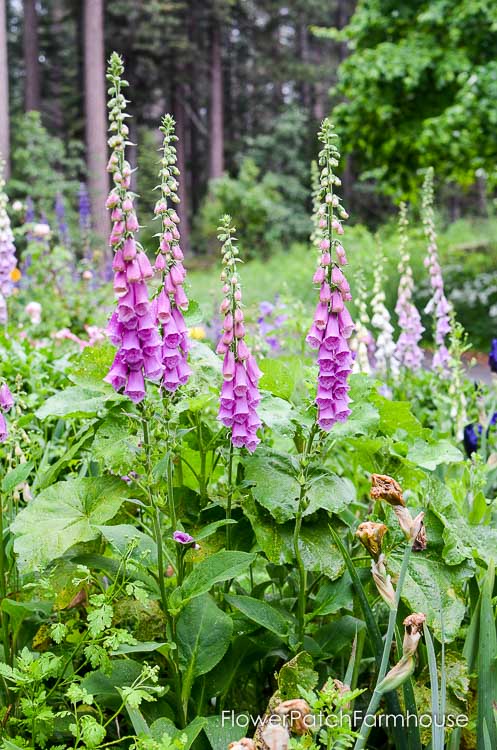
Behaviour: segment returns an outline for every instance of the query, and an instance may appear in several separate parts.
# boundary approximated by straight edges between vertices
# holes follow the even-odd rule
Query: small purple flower
[[[0,388],[0,408],[5,412],[9,411],[14,405],[14,400],[11,392],[7,384],[5,382]]]
[[[57,220],[59,235],[60,239],[65,246],[69,246],[70,242],[68,226],[65,213],[65,208],[63,199],[62,195],[58,193],[55,200],[55,212]]]
[[[173,539],[178,543],[184,545],[190,545],[195,544],[195,540],[191,535],[187,533],[182,531],[176,530],[173,534]]]
[[[492,372],[497,373],[497,338],[493,338],[491,344],[489,355],[488,362],[490,368]]]
[[[85,183],[81,181],[78,193],[78,199],[79,221],[80,228],[83,233],[87,233],[90,229],[91,223],[91,205],[88,191]]]

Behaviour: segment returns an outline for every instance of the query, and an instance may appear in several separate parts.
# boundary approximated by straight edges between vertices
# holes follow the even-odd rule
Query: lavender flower
[[[188,533],[177,530],[173,533],[173,539],[178,543],[184,545],[190,545],[195,544],[194,538]]]
[[[423,360],[423,353],[418,345],[424,329],[421,323],[419,313],[412,300],[413,292],[413,276],[410,264],[410,256],[407,247],[408,240],[407,233],[408,220],[406,203],[400,203],[399,222],[400,248],[400,258],[399,269],[400,277],[397,303],[395,308],[401,332],[396,347],[395,355],[400,364],[409,369],[416,371],[420,368]]]
[[[78,203],[79,223],[80,229],[83,234],[87,234],[89,232],[91,225],[91,206],[89,194],[85,183],[81,181],[78,192]]]
[[[222,248],[224,269],[221,275],[224,296],[219,311],[224,315],[223,332],[216,350],[218,354],[224,355],[222,371],[223,378],[218,419],[231,430],[232,444],[236,447],[245,447],[252,453],[260,441],[256,433],[261,424],[257,412],[257,407],[260,401],[258,384],[261,373],[244,340],[245,335],[244,316],[242,306],[242,295],[239,277],[236,268],[238,257],[238,249],[235,244],[234,231],[230,216],[224,216],[219,231],[218,239],[223,243]]]
[[[375,358],[375,369],[377,374],[381,377],[388,377],[390,374],[392,378],[396,379],[398,375],[399,365],[395,355],[395,343],[393,337],[394,328],[391,322],[390,314],[385,304],[385,294],[382,284],[384,273],[385,258],[381,252],[378,255],[371,302],[373,313],[371,320],[371,324],[379,332],[376,339]]]
[[[124,393],[136,404],[146,396],[144,377],[159,381],[163,373],[161,358],[161,339],[156,326],[155,317],[149,301],[146,281],[153,276],[153,270],[146,255],[133,236],[139,226],[133,203],[133,195],[130,191],[131,167],[125,159],[125,148],[129,131],[125,121],[127,116],[125,110],[126,101],[121,89],[128,84],[121,78],[124,69],[121,58],[116,52],[111,57],[107,77],[110,82],[109,116],[111,136],[108,142],[112,152],[107,169],[112,173],[114,185],[105,204],[111,212],[112,228],[109,241],[115,252],[112,267],[114,271],[114,289],[118,299],[117,309],[110,318],[107,330],[110,339],[118,348],[113,364],[105,379],[117,390],[124,388]]]
[[[349,285],[341,269],[347,262],[345,251],[338,237],[343,234],[342,220],[349,217],[341,205],[339,197],[333,190],[342,183],[333,170],[338,164],[340,155],[333,141],[337,137],[332,131],[331,123],[326,118],[318,135],[324,146],[319,155],[321,170],[319,205],[317,209],[317,230],[315,234],[315,242],[319,249],[319,262],[313,281],[320,286],[319,301],[315,311],[314,320],[306,339],[310,346],[318,350],[318,362],[319,370],[316,403],[318,407],[318,425],[327,432],[338,421],[346,421],[350,413],[347,379],[352,369],[353,357],[347,342],[355,327],[344,303],[351,299]],[[331,257],[334,250],[335,258]]]
[[[66,218],[64,202],[61,194],[60,193],[56,195],[55,204],[55,213],[57,221],[59,237],[63,245],[67,247],[70,243],[68,226]]]
[[[4,166],[4,162],[0,162],[0,324],[6,324],[8,319],[6,298],[12,294],[14,288],[13,275],[17,264],[13,239],[13,235],[7,210],[8,198],[5,191]]]
[[[424,309],[427,314],[433,313],[435,332],[434,336],[436,347],[433,358],[433,368],[448,374],[450,362],[450,355],[445,342],[445,338],[451,331],[450,317],[451,307],[445,296],[443,278],[438,256],[437,243],[437,237],[435,229],[433,203],[434,196],[433,185],[434,168],[429,168],[426,174],[423,187],[423,203],[422,201],[424,231],[428,242],[428,254],[424,261],[425,267],[429,269],[430,281],[433,292],[432,297]]]
[[[161,180],[161,196],[155,207],[156,218],[160,218],[161,228],[159,235],[159,247],[154,268],[162,273],[162,279],[158,294],[154,300],[154,312],[157,325],[162,328],[163,338],[161,364],[163,368],[162,383],[165,389],[172,392],[188,381],[191,373],[187,360],[189,343],[187,330],[182,311],[188,308],[188,300],[183,287],[186,276],[186,272],[182,262],[184,256],[180,246],[179,217],[175,209],[168,203],[179,204],[179,198],[177,192],[179,171],[176,165],[175,130],[175,121],[171,115],[165,115],[160,129],[164,136],[163,141],[160,176]]]

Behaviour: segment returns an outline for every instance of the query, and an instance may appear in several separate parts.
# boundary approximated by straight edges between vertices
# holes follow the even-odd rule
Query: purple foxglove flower
[[[123,69],[121,58],[114,53],[109,66],[110,94],[113,102],[110,108],[110,131],[109,145],[113,151],[108,166],[113,178],[114,185],[106,201],[106,207],[111,211],[112,227],[109,243],[114,249],[115,254],[112,266],[114,271],[114,287],[118,300],[116,311],[111,317],[107,329],[108,336],[118,350],[111,368],[105,379],[118,391],[124,388],[124,392],[134,403],[139,403],[146,396],[145,377],[156,380],[162,375],[161,353],[162,343],[159,335],[154,337],[150,325],[152,308],[149,299],[146,281],[151,275],[152,269],[144,253],[138,248],[133,233],[139,228],[133,204],[133,195],[129,192],[131,168],[125,157],[128,129],[125,123],[125,99],[119,94]]]
[[[319,253],[318,267],[312,280],[319,285],[319,302],[315,310],[314,319],[306,340],[312,348],[318,349],[318,381],[316,401],[318,409],[317,422],[322,430],[329,431],[336,422],[346,420],[350,415],[347,378],[351,371],[353,360],[348,341],[354,329],[354,323],[344,303],[350,299],[349,287],[340,266],[346,263],[345,251],[335,234],[342,235],[344,231],[342,223],[348,216],[334,190],[336,181],[333,169],[338,162],[339,156],[329,120],[324,120],[319,136],[323,146],[319,156],[319,163],[323,166],[316,196],[316,229],[313,238]]]
[[[175,209],[169,205],[179,203],[177,178],[171,180],[171,173],[178,176],[179,172],[176,166],[175,129],[175,122],[171,115],[165,115],[160,128],[163,135],[161,167],[161,196],[155,207],[155,218],[161,222],[161,229],[159,233],[159,246],[154,266],[155,270],[161,272],[162,278],[159,292],[155,300],[156,324],[161,328],[163,337],[162,360],[164,371],[161,385],[168,391],[175,391],[179,386],[187,383],[191,373],[188,363],[188,333],[183,314],[190,304],[182,285],[186,277],[186,271],[182,263],[183,255],[180,245],[179,218]],[[146,267],[147,272],[152,270]]]
[[[407,234],[407,208],[405,203],[401,203],[399,217],[400,249],[400,261],[399,266],[400,278],[398,292],[398,297],[395,310],[398,317],[399,328],[401,332],[396,347],[395,356],[399,364],[414,371],[420,370],[423,360],[423,353],[418,344],[424,330],[421,322],[419,313],[412,300],[414,284],[409,252],[407,248],[408,239]]]
[[[0,408],[5,412],[9,411],[13,407],[14,403],[14,399],[11,392],[6,383],[4,383],[0,388]]]
[[[6,441],[8,436],[8,432],[7,425],[4,415],[0,411],[0,443],[2,443]]]
[[[223,291],[225,295],[219,311],[224,315],[223,332],[216,351],[224,356],[222,369],[223,379],[218,416],[219,421],[231,431],[231,440],[234,447],[240,448],[245,447],[250,453],[255,450],[259,442],[257,432],[261,424],[256,412],[260,399],[258,384],[261,373],[245,341],[245,329],[243,323],[242,295],[239,277],[235,270],[235,259],[238,255],[238,250],[234,244],[230,217],[226,216],[220,229],[219,239],[223,241],[222,251],[224,268],[221,277],[224,283]],[[271,314],[273,307],[268,303],[262,303],[261,309],[262,314]]]
[[[433,292],[432,296],[425,308],[426,313],[432,312],[434,317],[434,336],[436,348],[433,359],[433,367],[446,376],[449,374],[450,355],[445,342],[445,338],[451,331],[450,313],[451,307],[445,296],[442,272],[438,258],[437,239],[435,227],[433,204],[434,197],[433,182],[433,169],[429,168],[426,174],[423,187],[422,213],[425,235],[428,242],[428,253],[425,259],[425,265],[429,271],[430,282]]]

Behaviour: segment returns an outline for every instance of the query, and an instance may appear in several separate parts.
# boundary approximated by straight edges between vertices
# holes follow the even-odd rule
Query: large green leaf
[[[183,600],[188,600],[206,593],[216,584],[233,578],[243,573],[248,573],[250,565],[255,559],[255,554],[238,551],[229,551],[223,550],[205,558],[196,565],[184,582],[181,588],[181,595]]]
[[[105,525],[99,526],[98,529],[102,534],[119,553],[122,556],[128,553],[132,545],[133,548],[131,556],[134,560],[149,564],[156,564],[157,560],[157,546],[154,540],[131,524],[119,524],[109,526]]]
[[[402,591],[402,599],[407,602],[411,610],[426,614],[428,625],[439,640],[442,634],[441,617],[443,617],[443,628],[445,641],[452,641],[456,636],[463,620],[465,612],[465,602],[462,589],[466,580],[473,575],[472,569],[467,565],[449,566],[437,559],[427,557],[425,553],[416,553],[411,555],[408,572]],[[393,572],[398,573],[401,561],[392,556],[389,560],[389,566]]]
[[[188,750],[194,742],[197,737],[205,726],[207,719],[203,717],[197,717],[183,729],[178,729],[171,720],[165,717],[161,717],[153,722],[150,727],[150,734],[155,741],[159,743],[165,734],[172,740],[178,739],[185,735],[187,741],[185,745],[181,744],[182,750]]]
[[[418,437],[422,438],[425,434],[429,435],[429,431],[424,429],[414,415],[412,414],[410,404],[402,401],[392,401],[378,394],[374,394],[372,400],[378,410],[380,419],[379,424],[379,430],[386,435],[393,435],[400,430],[408,434],[411,438]]]
[[[112,390],[110,385],[103,380],[110,368],[116,352],[115,347],[108,342],[85,348],[77,358],[74,366],[69,374],[69,379],[78,386],[94,391],[100,391],[104,393],[110,394]]]
[[[32,569],[41,567],[61,556],[73,545],[95,539],[99,534],[99,527],[114,517],[122,504],[129,496],[129,489],[122,480],[115,478],[96,477],[98,478],[72,478],[66,481],[57,483],[43,490],[19,513],[12,526],[15,537],[14,547],[17,554],[20,567]]]
[[[433,443],[417,439],[409,449],[407,457],[413,463],[425,469],[433,471],[440,465],[460,462],[464,459],[463,455],[453,443],[446,439]]]
[[[227,601],[250,619],[265,628],[278,635],[283,637],[287,634],[289,625],[288,620],[275,608],[265,601],[253,598],[249,596],[233,595],[224,595]]]
[[[301,486],[296,478],[293,457],[269,451],[260,451],[245,461],[245,476],[252,486],[252,493],[259,503],[268,510],[278,523],[284,523],[294,518],[297,512]],[[307,495],[308,505],[303,515],[309,515],[320,509],[324,509],[330,512],[340,512],[346,505],[355,500],[356,495],[354,487],[350,481],[325,470],[316,471],[309,476]]]
[[[179,664],[183,674],[183,687],[184,695],[188,695],[194,680],[198,677],[209,672],[224,656],[229,646],[233,629],[233,624],[231,618],[221,610],[217,606],[211,597],[207,594],[191,600],[182,611],[177,622],[177,640]]]
[[[298,357],[291,358],[266,358],[258,363],[263,374],[260,383],[261,388],[268,391],[273,395],[289,401],[297,385],[301,381],[302,367],[302,362]]]
[[[318,681],[318,674],[314,671],[312,658],[307,652],[301,652],[285,664],[280,670],[278,676],[278,686],[280,695],[283,700],[293,699],[301,697],[301,689],[308,690],[312,690],[316,685]]]
[[[344,570],[344,564],[342,556],[332,540],[328,527],[329,519],[318,515],[312,521],[307,520],[303,523],[299,540],[300,551],[306,569],[323,573],[333,580],[339,577]],[[270,561],[277,564],[294,564],[293,534],[294,528],[294,523],[279,524],[256,503],[247,497],[244,501],[244,511],[250,521],[259,545]]]
[[[101,461],[110,472],[126,475],[133,464],[139,452],[139,439],[137,435],[130,434],[130,426],[131,420],[121,417],[109,416],[97,429],[91,448],[92,455],[97,461]]]
[[[109,392],[105,393],[78,386],[73,386],[55,394],[46,400],[37,410],[35,414],[40,420],[50,416],[62,417],[95,415],[104,407],[107,401],[111,399],[115,401],[123,398],[109,387]]]

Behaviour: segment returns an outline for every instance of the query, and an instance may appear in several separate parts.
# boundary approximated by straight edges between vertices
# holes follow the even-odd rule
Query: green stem
[[[412,549],[412,543],[409,541],[404,552],[400,573],[397,585],[394,605],[390,610],[387,632],[385,638],[382,658],[375,688],[361,726],[359,736],[354,746],[354,750],[364,750],[368,737],[372,727],[368,718],[375,715],[379,705],[382,695],[378,688],[386,674],[388,666],[390,654],[395,628],[396,619],[402,590],[408,567],[410,556]]]
[[[233,470],[234,448],[233,444],[230,439],[228,467],[228,491],[227,495],[226,518],[227,522],[231,520],[232,510],[233,486]],[[232,543],[231,526],[229,522],[226,527],[226,549],[230,551]]]
[[[7,592],[6,567],[5,556],[4,535],[3,498],[0,497],[0,604],[6,598]],[[11,665],[11,656],[9,640],[9,625],[7,612],[1,609],[1,616],[3,639],[4,654],[5,662]]]

